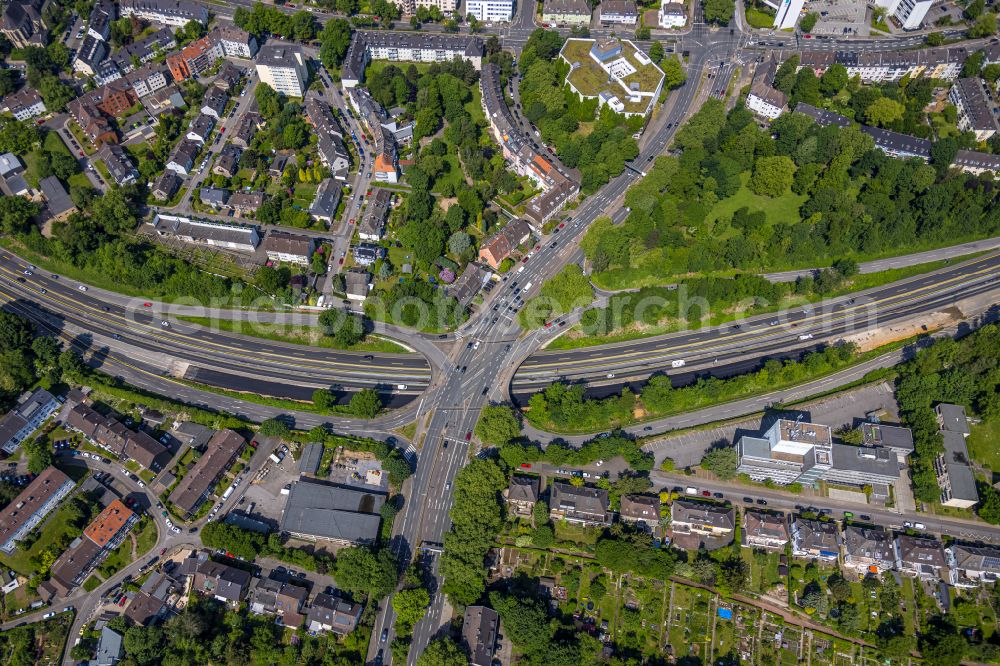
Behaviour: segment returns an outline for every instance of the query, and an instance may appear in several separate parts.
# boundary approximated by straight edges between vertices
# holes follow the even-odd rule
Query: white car
[[[686,364],[684,360],[675,360],[671,362],[671,367],[673,368],[677,368],[682,367]]]
[[[172,528],[173,526],[173,524],[171,520],[170,519],[166,519],[165,522],[167,526]]]
[[[165,320],[161,321],[161,326],[165,328],[168,328],[169,326],[169,322]]]
[[[808,340],[813,339],[813,334],[801,334],[803,335],[799,335],[799,340]]]
[[[142,488],[146,487],[145,486],[144,482],[140,480],[141,481],[137,481],[137,483],[138,487]]]
[[[615,378],[615,374],[613,373],[607,373],[606,378],[611,379]]]
[[[78,290],[82,292],[87,292],[88,290],[87,286],[80,284],[82,285],[78,285]]]
[[[914,523],[913,527],[918,530],[924,530],[927,528],[926,527],[923,523],[917,522],[915,523]]]
[[[182,531],[177,527],[175,526],[173,527],[171,527],[172,532],[178,534]]]

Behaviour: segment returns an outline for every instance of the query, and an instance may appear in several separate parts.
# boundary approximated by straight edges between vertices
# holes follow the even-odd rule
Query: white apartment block
[[[885,9],[888,15],[894,19],[903,30],[914,30],[920,27],[928,11],[933,4],[933,0],[875,0],[875,6]]]
[[[794,28],[804,8],[805,0],[778,0],[778,2],[765,0],[767,4],[776,10],[776,13],[773,28],[781,30]]]
[[[465,6],[465,14],[474,16],[478,21],[490,23],[499,22],[509,22],[513,16],[514,6],[513,0],[468,0]]]
[[[661,5],[659,12],[659,27],[669,29],[683,28],[687,23],[687,10],[685,4],[664,0]]]
[[[28,85],[19,91],[8,95],[0,103],[0,112],[9,112],[18,120],[24,121],[46,113],[47,109],[39,93]]]
[[[400,8],[401,12],[408,15],[414,15],[418,8],[429,8],[436,7],[446,14],[451,14],[455,12],[458,4],[458,0],[393,0],[393,4]]]
[[[208,19],[208,11],[202,4],[185,0],[121,0],[119,7],[120,16],[126,17],[134,15],[141,19],[157,23],[178,27],[183,27],[192,19],[207,25]]]
[[[289,97],[303,97],[308,79],[308,72],[303,53],[300,47],[294,44],[270,43],[260,49],[256,62],[256,69],[262,83],[266,83],[277,91]]]

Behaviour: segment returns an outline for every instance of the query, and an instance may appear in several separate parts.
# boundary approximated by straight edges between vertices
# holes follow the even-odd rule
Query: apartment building
[[[7,95],[0,102],[0,112],[9,113],[15,117],[15,119],[24,121],[45,114],[47,109],[39,93],[28,85],[18,91]]]
[[[9,455],[14,453],[23,441],[39,428],[44,422],[58,410],[61,404],[59,400],[44,389],[38,388],[31,392],[21,396],[16,407],[9,412],[0,419],[0,450]]]
[[[577,487],[567,483],[557,481],[552,484],[550,494],[550,517],[553,521],[560,520],[587,527],[607,526],[611,524],[613,515],[609,509],[609,502],[608,491],[602,489],[586,487]]]
[[[346,635],[352,632],[359,622],[363,609],[361,604],[351,603],[325,593],[319,593],[312,601],[308,610],[306,622],[308,631],[316,633],[327,632],[332,632],[338,635]]]
[[[660,521],[660,501],[658,496],[646,495],[623,495],[620,499],[619,517],[622,521],[641,526],[646,530],[654,533],[658,530]]]
[[[95,445],[105,449],[117,456],[135,461],[147,469],[157,473],[169,461],[170,455],[169,450],[160,442],[141,430],[133,431],[112,416],[105,416],[83,403],[78,403],[69,410],[65,422],[67,427],[79,432]]]
[[[507,488],[503,492],[504,497],[509,513],[526,518],[530,518],[534,507],[540,496],[540,477],[513,474]]]
[[[635,3],[633,0],[604,0],[599,7],[600,24],[607,26],[612,25],[618,25],[633,26],[637,24],[639,17],[639,12]]]
[[[392,0],[395,5],[400,8],[401,12],[406,15],[411,15],[415,14],[418,8],[428,8],[436,7],[443,13],[447,15],[454,14],[458,6],[458,0]]]
[[[688,16],[686,6],[682,3],[662,0],[658,14],[658,23],[661,28],[670,29],[675,29],[684,27],[687,23]]]
[[[590,7],[586,0],[544,0],[542,11],[542,22],[564,26],[588,26],[591,20],[592,12]]]
[[[895,565],[895,554],[893,537],[885,529],[875,526],[853,525],[845,525],[843,539],[843,565],[863,576],[869,574],[878,574],[893,569]]]
[[[744,515],[742,531],[742,546],[750,548],[756,548],[768,550],[783,550],[790,539],[787,519],[784,514],[777,513],[747,510]]]
[[[358,225],[358,235],[360,240],[365,241],[378,242],[384,235],[385,224],[388,217],[393,195],[392,191],[384,188],[374,188],[373,193],[368,199],[367,206]]]
[[[970,462],[966,439],[970,433],[968,422],[964,407],[957,405],[940,403],[935,408],[943,440],[943,453],[938,456],[934,463],[934,468],[941,491],[941,501],[943,505],[959,508],[972,508],[979,500],[975,477]]]
[[[315,240],[311,237],[279,231],[270,231],[264,239],[263,248],[269,260],[276,262],[292,263],[305,266],[309,264],[315,248]]]
[[[899,480],[899,463],[896,453],[889,448],[877,446],[852,446],[834,443],[829,426],[795,420],[779,419],[760,437],[743,435],[737,442],[736,447],[740,462],[738,472],[747,474],[754,480],[762,481],[769,479],[778,484],[785,485],[795,482],[807,485],[821,479],[860,487],[879,483],[893,485]]]
[[[131,85],[137,97],[142,98],[152,94],[168,86],[170,82],[167,75],[167,70],[162,65],[155,63],[150,63],[131,71],[123,77]]]
[[[767,62],[757,69],[751,83],[751,88],[744,105],[756,115],[769,120],[774,120],[787,110],[788,96],[773,87],[773,81],[778,65],[777,59],[773,55]]]
[[[252,253],[260,243],[260,237],[256,226],[243,224],[230,224],[205,220],[195,220],[173,215],[157,214],[152,223],[152,227],[158,235],[177,239],[188,243],[205,245],[221,249]]]
[[[119,0],[119,10],[122,16],[134,16],[149,21],[176,27],[182,27],[193,20],[207,25],[208,19],[208,10],[199,3],[188,0]]]
[[[283,43],[268,43],[258,51],[256,62],[256,67],[261,83],[265,83],[278,92],[290,97],[303,97],[308,80],[308,72],[304,55],[299,45]]]
[[[185,514],[193,514],[213,489],[222,476],[242,450],[246,442],[244,438],[233,430],[224,429],[216,432],[209,441],[205,453],[195,462],[170,494],[169,501]]]
[[[987,583],[996,583],[1000,576],[1000,548],[990,546],[953,543],[945,549],[949,572],[949,581],[951,585],[960,588],[975,588]]]
[[[169,28],[161,28],[155,32],[130,44],[123,45],[108,59],[121,74],[127,74],[136,68],[136,60],[140,66],[152,60],[158,55],[176,47],[176,41],[172,32]]]
[[[468,61],[477,69],[481,69],[484,52],[484,45],[480,37],[418,32],[375,32],[355,31],[342,67],[341,77],[342,85],[345,89],[353,88],[364,80],[364,72],[370,60],[408,61],[415,62],[449,62],[457,57]]]
[[[336,216],[341,196],[343,184],[339,181],[332,178],[327,178],[322,180],[318,187],[308,210],[309,214],[316,220],[322,221],[331,225]]]
[[[74,71],[87,76],[93,76],[98,70],[98,66],[105,58],[108,52],[107,44],[102,40],[96,38],[91,35],[87,35],[77,50],[72,66]]]
[[[947,559],[942,546],[938,539],[900,534],[896,539],[895,547],[896,563],[896,568],[901,574],[931,580],[941,580],[947,572]]]
[[[793,556],[797,557],[835,561],[839,558],[841,542],[839,525],[834,522],[827,522],[796,517],[792,520],[791,536]]]
[[[481,22],[492,23],[499,23],[510,22],[513,16],[514,8],[514,4],[513,0],[468,0],[465,5],[465,12],[467,16],[471,15]]]
[[[17,541],[22,539],[44,519],[75,487],[74,483],[66,474],[51,466],[44,470],[16,497],[0,511],[0,551],[10,554],[17,548]]]
[[[117,144],[106,144],[98,151],[97,156],[104,164],[113,181],[118,185],[122,186],[137,182],[140,174],[126,154],[124,149]]]
[[[697,550],[703,547],[708,550],[714,550],[731,544],[734,538],[735,522],[735,511],[731,506],[714,503],[679,499],[672,503],[671,512],[670,534],[676,547],[691,550]]]
[[[801,53],[800,67],[809,67],[819,76],[834,62],[844,65],[850,77],[858,76],[864,83],[873,83],[897,81],[906,76],[910,78],[922,77],[952,81],[959,76],[962,66],[971,53],[964,47],[943,47],[914,50],[857,51],[806,51]]]
[[[992,109],[995,104],[991,93],[986,89],[984,81],[978,78],[967,77],[958,79],[949,92],[949,100],[956,108],[958,115],[958,129],[962,131],[969,131],[974,133],[977,141],[985,141],[995,134],[998,128],[996,118],[993,113]]]
[[[487,239],[480,247],[479,258],[495,270],[516,249],[531,238],[531,228],[525,220],[514,220],[500,229]]]
[[[903,30],[915,30],[920,28],[928,11],[933,4],[933,0],[875,0],[874,5],[886,10],[886,15]]]
[[[104,559],[123,542],[129,532],[138,520],[138,516],[120,500],[116,498],[107,505],[84,530],[83,535],[75,540],[71,545],[52,565],[49,580],[40,586],[39,591],[45,596],[67,596],[75,587],[79,586]]]
[[[203,557],[199,559],[194,569],[192,591],[214,599],[223,603],[232,609],[237,608],[249,590],[253,578],[251,573]],[[182,570],[191,566],[185,562],[182,566]]]
[[[505,101],[500,71],[496,65],[489,63],[483,66],[480,81],[483,110],[490,124],[491,132],[499,145],[509,168],[520,176],[527,176],[543,190],[526,203],[525,217],[539,227],[552,218],[579,192],[579,183],[563,166],[542,156],[532,144],[533,139],[523,134]],[[501,259],[489,264],[495,269]],[[489,262],[481,249],[480,256]]]

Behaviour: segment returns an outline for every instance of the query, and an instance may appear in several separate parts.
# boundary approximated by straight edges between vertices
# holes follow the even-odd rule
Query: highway
[[[765,358],[791,358],[858,333],[910,319],[919,314],[946,310],[962,299],[1000,291],[1000,254],[995,253],[929,273],[820,303],[733,321],[724,325],[578,349],[536,352],[519,367],[512,381],[511,396],[523,403],[534,393],[555,381],[586,382],[592,395],[605,395],[619,392],[624,385],[636,386],[651,375],[662,372],[673,376],[676,385],[683,384],[704,373],[723,376],[742,372],[761,363]]]
[[[172,319],[159,303],[132,298],[129,305],[108,302],[90,288],[82,292],[80,283],[42,270],[29,270],[29,265],[6,253],[0,263],[0,297],[21,312],[60,331],[86,331],[88,346],[104,355],[112,354],[189,382],[295,400],[309,400],[314,389],[331,387],[348,392],[362,388],[375,388],[391,398],[390,405],[403,405],[428,386],[431,368],[421,354],[347,352],[223,333]]]

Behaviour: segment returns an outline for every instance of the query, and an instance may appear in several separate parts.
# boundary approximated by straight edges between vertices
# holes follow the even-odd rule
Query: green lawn
[[[796,195],[790,191],[779,197],[773,198],[757,195],[750,191],[747,186],[750,176],[749,171],[741,174],[742,186],[734,195],[718,202],[708,213],[706,217],[706,221],[713,221],[725,217],[731,217],[734,212],[743,207],[748,207],[751,211],[758,210],[765,212],[768,224],[795,222],[799,220],[799,209],[808,197],[804,195]]]
[[[304,345],[309,345],[337,349],[342,349],[333,337],[324,335],[319,327],[305,326],[297,326],[291,327],[274,324],[255,323],[232,320],[219,319],[215,320],[204,317],[179,316],[178,319],[221,331],[237,333],[258,338]],[[389,340],[369,335],[363,342],[350,346],[347,350],[356,351],[391,353],[410,353],[407,349]]]
[[[447,165],[442,173],[435,182],[433,191],[440,192],[444,183],[450,183],[459,189],[465,182],[465,177],[458,159],[454,147],[449,145],[448,153],[442,157],[443,162]]]
[[[58,508],[55,512],[49,515],[40,528],[35,528],[41,530],[40,537],[28,550],[20,546],[10,555],[0,553],[0,562],[17,572],[29,577],[35,571],[35,567],[32,563],[32,557],[39,555],[58,540],[66,532],[69,515],[65,508]]]
[[[91,592],[98,587],[99,587],[102,581],[101,581],[100,577],[95,574],[87,578],[84,582],[82,586],[87,592]]]
[[[556,521],[554,524],[556,541],[570,541],[584,545],[592,545],[596,543],[598,532],[594,529],[570,524],[563,521]]]
[[[765,29],[773,27],[775,17],[773,13],[769,13],[761,9],[747,7],[745,12],[748,23],[755,28]]]
[[[989,419],[979,424],[971,425],[971,433],[967,441],[970,455],[974,461],[989,469],[994,475],[1000,472],[1000,419]]]

